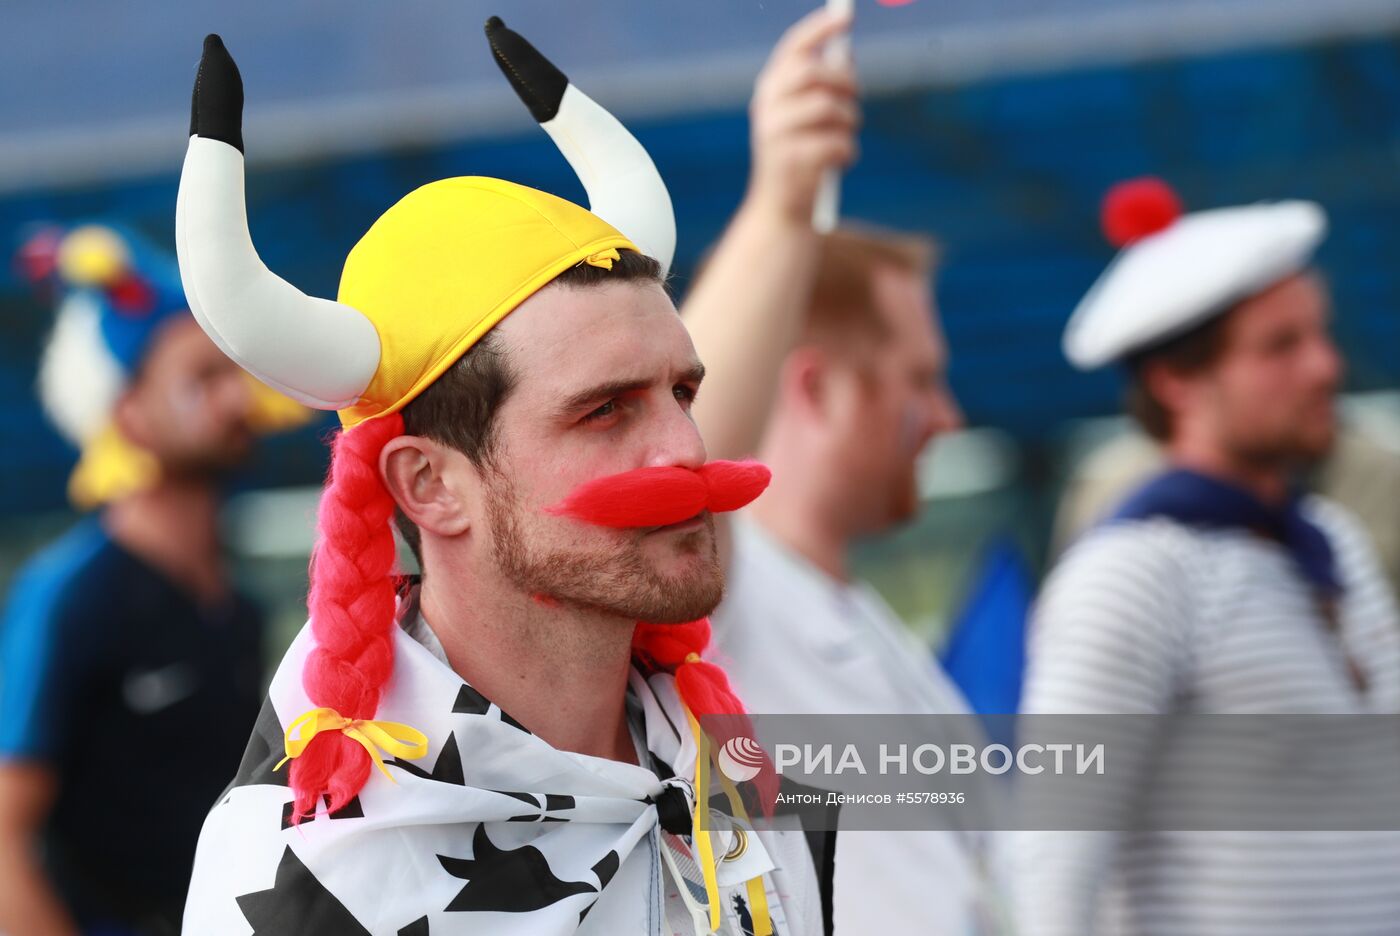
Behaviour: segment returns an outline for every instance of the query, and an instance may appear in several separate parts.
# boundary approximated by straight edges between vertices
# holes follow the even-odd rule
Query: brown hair
[[[489,466],[495,449],[497,412],[513,390],[517,377],[494,331],[489,331],[463,356],[402,410],[405,434],[427,437],[461,451],[478,467]],[[580,262],[557,276],[549,285],[586,289],[612,282],[664,282],[658,261],[634,251],[624,250],[610,270]],[[396,526],[421,563],[419,530],[400,510],[395,513]]]
[[[819,260],[804,331],[806,340],[844,340],[857,335],[882,340],[889,336],[889,325],[881,318],[875,295],[874,276],[877,269],[886,267],[924,277],[932,274],[938,255],[936,243],[929,237],[864,226],[844,226],[822,237]]]
[[[1170,411],[1150,392],[1145,377],[1146,367],[1159,365],[1179,374],[1199,373],[1217,360],[1224,346],[1226,314],[1215,316],[1181,335],[1133,355],[1127,362],[1130,377],[1126,393],[1125,408],[1149,436],[1160,442],[1169,441],[1173,429]]]

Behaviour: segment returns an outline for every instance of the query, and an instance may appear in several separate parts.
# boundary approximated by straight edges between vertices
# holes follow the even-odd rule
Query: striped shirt
[[[1023,712],[1032,713],[1394,714],[1400,712],[1400,626],[1395,603],[1367,539],[1344,509],[1318,498],[1309,498],[1301,509],[1329,536],[1345,591],[1338,605],[1336,630],[1328,628],[1315,595],[1281,545],[1239,529],[1192,529],[1163,518],[1115,523],[1096,528],[1072,546],[1046,583],[1034,613]],[[1014,901],[1022,935],[1113,933],[1218,936],[1351,936],[1400,932],[1400,832],[1020,832],[1010,836]],[[1359,689],[1349,670],[1349,659],[1365,673],[1365,690]]]

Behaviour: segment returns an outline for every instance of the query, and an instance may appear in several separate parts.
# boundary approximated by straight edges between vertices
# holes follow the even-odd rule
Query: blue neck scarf
[[[1110,522],[1164,517],[1188,526],[1218,529],[1244,529],[1276,541],[1290,554],[1304,578],[1327,598],[1336,598],[1342,590],[1331,546],[1325,533],[1300,513],[1300,496],[1294,491],[1282,505],[1268,505],[1242,488],[1194,471],[1179,468],[1166,471],[1147,482],[1130,495],[1104,522]]]

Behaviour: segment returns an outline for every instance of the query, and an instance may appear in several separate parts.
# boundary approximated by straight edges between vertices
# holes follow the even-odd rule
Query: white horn
[[[373,325],[361,312],[344,304],[308,296],[267,269],[254,249],[247,225],[241,128],[243,96],[241,76],[218,35],[206,37],[192,101],[191,137],[180,180],[176,210],[176,249],[186,298],[197,321],[224,352],[265,384],[304,404],[318,409],[341,409],[357,402],[378,369],[381,342]]]
[[[499,17],[492,17],[484,27],[498,65],[528,108],[576,172],[588,196],[590,210],[628,237],[646,254],[661,262],[663,274],[670,269],[676,242],[676,227],[671,199],[662,178],[644,148],[616,118],[572,84],[562,72],[518,34],[506,27]]]

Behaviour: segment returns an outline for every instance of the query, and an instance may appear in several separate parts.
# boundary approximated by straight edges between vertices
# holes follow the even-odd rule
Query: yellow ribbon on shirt
[[[771,936],[773,930],[761,875],[750,879],[746,883],[754,926],[754,936]],[[750,821],[739,792],[732,781],[720,770],[718,774],[727,797],[736,814],[746,822]]]
[[[695,810],[693,822],[692,840],[698,854],[708,900],[710,932],[715,932],[719,927],[721,913],[713,845],[703,817],[708,816],[708,775],[710,756],[709,741],[693,714],[686,708],[686,714],[697,745]],[[771,936],[773,930],[761,873],[746,882],[755,936]],[[737,790],[721,770],[720,776],[731,805],[744,821],[748,818]],[[691,657],[699,659],[698,654],[690,654],[685,662],[694,662]]]
[[[392,782],[397,782],[387,770],[380,749],[398,758],[413,759],[424,756],[428,749],[428,739],[421,731],[404,724],[392,722],[345,718],[332,708],[324,707],[308,711],[293,721],[286,730],[284,743],[286,755],[273,769],[278,770],[289,760],[300,756],[316,735],[324,731],[338,730],[364,747],[380,771]]]

